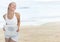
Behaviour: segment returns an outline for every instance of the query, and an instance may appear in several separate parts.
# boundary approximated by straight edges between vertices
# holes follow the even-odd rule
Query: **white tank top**
[[[12,19],[8,19],[7,14],[6,15],[6,21],[7,25],[17,25],[17,16],[16,18],[15,13]]]
[[[6,32],[7,31],[16,31],[18,27],[17,24],[17,16],[16,18],[15,13],[12,19],[8,19],[7,17],[7,13],[6,16],[5,20],[7,24],[8,25],[5,25]]]

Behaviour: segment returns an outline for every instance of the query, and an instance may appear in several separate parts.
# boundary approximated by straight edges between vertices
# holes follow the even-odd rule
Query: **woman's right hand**
[[[3,31],[5,31],[5,28],[3,28]]]

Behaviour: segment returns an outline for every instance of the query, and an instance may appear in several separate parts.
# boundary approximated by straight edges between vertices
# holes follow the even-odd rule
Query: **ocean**
[[[16,10],[16,11],[20,13],[20,18],[21,24],[22,26],[27,25],[40,25],[50,22],[59,22],[60,20],[60,2],[58,1],[49,1],[45,2],[35,1],[23,1],[25,2],[21,4],[20,5],[18,1],[15,1],[19,4],[17,4],[18,6]],[[6,4],[5,3],[3,7],[3,5],[0,5],[1,6],[0,9],[0,27],[2,28],[5,23],[4,18],[3,20],[3,15],[7,12],[7,3],[9,3],[9,2],[8,0]],[[1,2],[0,4],[2,4]],[[5,5],[6,5],[6,6],[5,6]]]

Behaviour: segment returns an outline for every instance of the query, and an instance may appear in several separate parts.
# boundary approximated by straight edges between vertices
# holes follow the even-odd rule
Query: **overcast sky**
[[[34,1],[46,2],[49,1],[60,1],[60,0],[5,0],[0,0],[0,6],[6,6],[11,2],[13,1],[17,3],[17,7],[18,5],[22,5],[26,3],[26,1],[28,2],[31,1],[30,3]]]

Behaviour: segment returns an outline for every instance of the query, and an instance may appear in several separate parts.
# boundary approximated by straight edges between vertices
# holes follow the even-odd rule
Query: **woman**
[[[5,30],[5,42],[17,42],[18,40],[18,34],[20,26],[20,14],[16,12],[15,11],[16,7],[16,3],[15,2],[11,2],[8,7],[8,9],[7,13],[3,15],[4,20],[5,18],[6,24],[3,29],[4,32]]]

